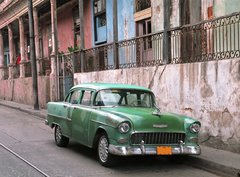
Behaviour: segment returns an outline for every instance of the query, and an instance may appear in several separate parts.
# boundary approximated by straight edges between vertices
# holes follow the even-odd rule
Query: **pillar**
[[[57,72],[57,64],[56,60],[57,56],[57,17],[56,0],[50,0],[51,6],[51,25],[52,37],[51,35],[52,42],[52,46],[51,61],[51,65],[50,82],[50,100],[53,101],[57,101],[59,97],[58,81]]]
[[[14,57],[14,51],[13,36],[12,25],[10,24],[9,23],[8,28],[9,44],[9,56],[10,60],[9,69],[9,79],[13,79],[13,73]]]
[[[84,60],[84,56],[83,51],[85,48],[84,28],[84,4],[83,0],[79,0],[79,10],[80,26],[80,39],[81,37],[80,44],[80,52],[81,68],[81,72],[85,71],[84,70],[84,64],[85,64]]]
[[[0,30],[0,80],[3,80],[4,78],[4,46],[3,39],[2,30]]]
[[[117,8],[118,10],[117,5],[118,5],[117,2],[118,2],[117,0],[113,0],[113,39],[114,37],[113,41],[114,43],[113,48],[114,64],[114,68],[117,69],[119,68],[119,65],[118,50],[117,44],[118,40],[118,13]]]
[[[35,50],[37,63],[37,67],[38,75],[41,75],[42,73],[42,65],[40,59],[40,51],[39,36],[39,23],[38,12],[36,8],[33,8],[33,12],[34,24],[35,40]]]
[[[25,43],[24,28],[24,23],[22,17],[20,17],[19,20],[19,28],[20,44],[20,53],[21,57],[20,68],[20,78],[26,77],[25,76],[25,64],[26,60],[25,55],[26,57],[25,52]]]
[[[167,0],[164,0],[164,25],[163,42],[163,55],[164,63],[166,64],[171,63],[171,46],[170,33],[169,28],[170,30],[170,20],[171,8],[170,10],[171,5],[171,1]]]

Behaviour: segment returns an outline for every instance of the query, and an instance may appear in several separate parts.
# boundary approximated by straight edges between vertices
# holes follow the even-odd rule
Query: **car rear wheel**
[[[106,134],[101,134],[99,137],[98,141],[98,145],[97,152],[99,161],[103,166],[108,167],[115,165],[116,160],[114,156],[113,155],[109,153],[109,142],[108,138]]]
[[[55,138],[55,142],[57,146],[61,147],[65,147],[67,146],[69,142],[69,138],[68,138],[63,135],[62,134],[61,127],[57,125],[55,127],[55,132],[54,134]]]

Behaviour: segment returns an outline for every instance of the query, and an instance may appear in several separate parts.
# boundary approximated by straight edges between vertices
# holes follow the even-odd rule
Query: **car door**
[[[72,105],[70,109],[70,115],[72,122],[72,135],[73,139],[74,139],[80,143],[86,145],[88,145],[89,140],[88,139],[89,135],[88,134],[89,120],[91,115],[92,109],[92,105],[93,91],[91,90],[82,90],[82,94],[80,102],[78,105]]]
[[[78,90],[74,90],[70,93],[68,95],[65,100],[65,104],[63,106],[62,111],[64,111],[66,115],[66,122],[62,127],[64,135],[69,136],[67,137],[72,137],[72,120],[70,114],[71,116],[71,111],[72,107],[79,104],[80,102],[80,101],[82,94],[81,90],[77,89]]]

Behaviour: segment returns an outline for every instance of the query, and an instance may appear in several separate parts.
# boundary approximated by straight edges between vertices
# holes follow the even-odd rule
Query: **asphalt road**
[[[120,158],[117,166],[113,168],[107,168],[103,167],[97,162],[95,154],[93,150],[82,146],[72,141],[67,148],[60,148],[55,146],[53,132],[51,128],[45,125],[43,120],[23,112],[2,106],[0,106],[0,143],[9,148],[24,159],[36,167],[49,176],[54,177],[124,177],[153,177],[157,176],[168,177],[217,177],[217,176],[208,172],[185,165],[180,162],[174,162],[162,157],[142,157]],[[40,177],[45,176],[38,171],[24,162],[4,148],[5,147],[0,146],[0,177]]]

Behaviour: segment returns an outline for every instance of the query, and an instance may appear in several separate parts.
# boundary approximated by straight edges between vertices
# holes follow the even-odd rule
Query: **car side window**
[[[77,90],[78,91],[74,91],[71,96],[70,103],[74,104],[78,104],[80,99],[81,93],[81,91]]]
[[[70,102],[71,93],[69,93],[65,98],[64,102]]]
[[[89,106],[91,105],[92,91],[85,90],[87,91],[84,91],[81,103],[79,104]]]

